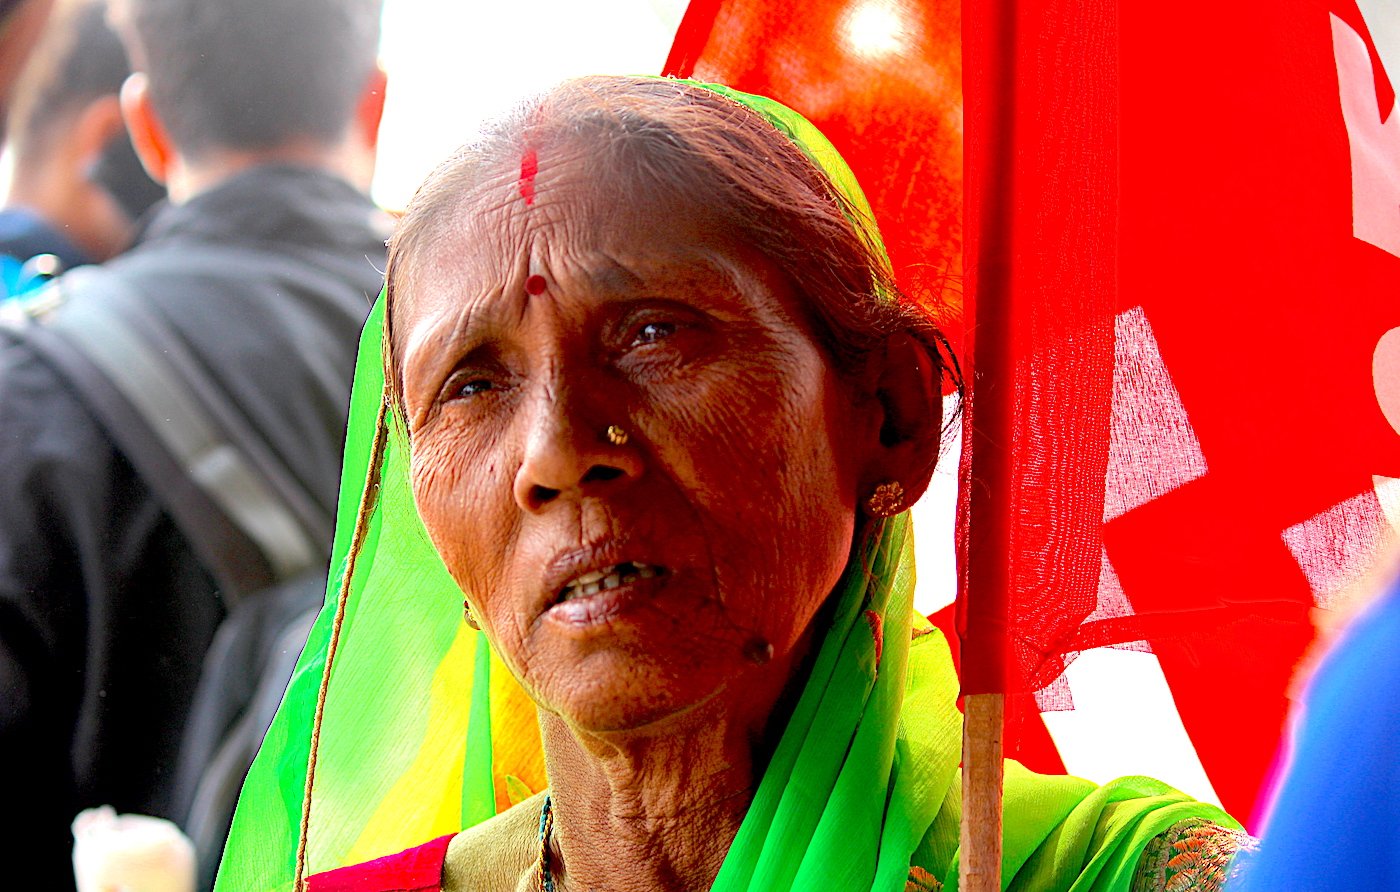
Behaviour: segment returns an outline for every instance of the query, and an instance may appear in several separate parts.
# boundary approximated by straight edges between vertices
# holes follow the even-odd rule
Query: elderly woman
[[[297,867],[312,889],[543,890],[932,890],[956,885],[959,810],[957,685],[943,638],[912,611],[912,544],[905,510],[927,487],[940,444],[941,338],[927,314],[897,291],[865,201],[834,149],[798,115],[769,101],[710,86],[656,79],[592,78],[564,84],[498,124],[424,183],[392,240],[383,327],[384,408],[352,419],[350,461],[360,451],[367,476],[347,472],[353,505],[339,551],[347,553],[338,608],[309,647],[318,679],[305,788]],[[500,682],[478,647],[470,692],[451,689],[458,680],[420,673],[436,692],[424,709],[379,724],[434,725],[448,700],[471,704],[464,760],[422,745],[415,766],[458,759],[445,801],[432,788],[390,781],[374,795],[400,809],[356,826],[442,808],[487,772],[522,800],[489,820],[400,855],[326,872],[365,849],[320,842],[308,828],[332,819],[315,798],[332,795],[337,767],[322,738],[324,717],[339,708],[365,720],[374,708],[335,695],[355,674],[352,652],[374,602],[419,603],[409,565],[360,581],[367,560],[413,543],[423,532],[464,599],[465,615],[536,706],[549,788],[531,796],[501,763]],[[1216,889],[1238,837],[1229,816],[1143,777],[1099,787],[1074,778],[1037,777],[1009,764],[1004,868],[1010,889]],[[384,634],[400,645],[360,646],[360,661],[414,659],[402,621]],[[445,810],[453,828],[494,811],[477,803]],[[361,374],[377,373],[379,338],[369,330]],[[296,754],[295,732],[274,726],[269,745]],[[388,731],[361,725],[365,748]],[[342,764],[368,750],[338,746]]]

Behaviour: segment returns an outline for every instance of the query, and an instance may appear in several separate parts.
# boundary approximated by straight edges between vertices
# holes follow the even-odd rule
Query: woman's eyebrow
[[[700,254],[690,256],[665,258],[629,266],[610,258],[608,263],[588,272],[589,283],[604,293],[623,298],[646,296],[674,296],[669,293],[676,289],[690,288],[712,297],[729,297],[734,294],[737,284],[734,271],[728,264]]]
[[[445,382],[457,369],[479,367],[499,362],[502,355],[501,345],[496,339],[486,338],[469,345],[466,349],[445,355],[441,362],[441,377]]]
[[[482,317],[487,315],[481,302],[474,305],[445,310],[435,318],[411,333],[403,351],[406,379],[422,380],[424,376],[438,377],[457,363],[463,355],[491,338],[482,330],[491,324]]]
[[[599,265],[587,271],[587,277],[591,284],[603,291],[613,293],[630,294],[645,289],[646,279],[634,270],[613,257],[607,255]]]

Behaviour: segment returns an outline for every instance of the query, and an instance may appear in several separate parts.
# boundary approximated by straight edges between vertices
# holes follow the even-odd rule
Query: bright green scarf
[[[218,892],[291,890],[301,855],[307,875],[401,850],[490,817],[504,798],[519,799],[542,786],[533,713],[481,635],[461,622],[461,595],[427,539],[410,495],[403,428],[388,415],[382,369],[382,298],[364,329],[353,392],[330,590],[279,711],[245,784],[218,881]],[[903,516],[878,524],[838,588],[834,615],[796,708],[713,888],[719,892],[794,890],[904,890],[912,863],[955,888],[960,720],[955,703],[957,683],[942,635],[931,631],[912,641],[914,570],[908,518]],[[1008,767],[1004,886],[1038,890],[1126,890],[1139,853],[1149,838],[1185,818],[1202,817],[1234,826],[1219,810],[1193,802],[1157,782],[1133,778],[1100,788],[1079,779],[1038,777],[1012,765]],[[881,246],[866,200],[837,151],[806,119],[770,100],[709,86],[768,118],[827,173],[868,242]],[[315,748],[315,772],[308,803],[308,766]]]

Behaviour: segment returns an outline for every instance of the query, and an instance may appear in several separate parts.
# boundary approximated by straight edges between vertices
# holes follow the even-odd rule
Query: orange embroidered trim
[[[943,886],[933,875],[923,868],[918,866],[911,866],[908,880],[905,887],[905,892],[942,892]]]
[[[1237,852],[1254,848],[1256,841],[1246,833],[1228,829],[1200,819],[1178,823],[1152,839],[1144,849],[1131,887],[1133,892],[1218,892],[1224,887],[1232,860]]]

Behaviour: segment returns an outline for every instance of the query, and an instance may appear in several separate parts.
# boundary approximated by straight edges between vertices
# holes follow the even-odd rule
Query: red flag
[[[1117,597],[1126,619],[1107,619],[1098,635],[1122,640],[1133,627],[1152,642],[1200,755],[1226,806],[1247,816],[1266,772],[1286,710],[1285,687],[1311,637],[1310,610],[1330,604],[1393,536],[1378,497],[1377,475],[1400,477],[1400,434],[1383,413],[1373,360],[1386,332],[1400,325],[1400,256],[1365,240],[1362,210],[1370,189],[1355,180],[1351,155],[1364,143],[1374,164],[1400,173],[1400,151],[1373,143],[1366,134],[1391,117],[1394,96],[1354,2],[1305,0],[1208,4],[1193,0],[1158,16],[1126,6],[1120,30],[1119,218],[1114,437],[1103,531],[1104,570],[1098,603]],[[1400,234],[1400,193],[1393,192],[1386,221],[1366,224]],[[1350,102],[1367,106],[1366,120],[1350,130],[1342,112]],[[1334,29],[1346,30],[1351,50],[1338,57]]]
[[[868,191],[905,289],[953,311],[962,241],[963,84],[966,88],[968,320],[978,320],[967,427],[981,438],[967,457],[979,474],[966,489],[971,551],[963,576],[1004,593],[1005,603],[965,600],[964,691],[1036,691],[1047,706],[1068,705],[1055,679],[1077,652],[1104,644],[1152,649],[1206,770],[1227,809],[1248,817],[1271,767],[1286,712],[1289,681],[1313,637],[1312,611],[1343,600],[1394,538],[1400,451],[1400,131],[1390,76],[1400,75],[1400,58],[1374,39],[1363,12],[1375,0],[1191,0],[1165,5],[1086,0],[965,0],[961,10],[949,0],[694,0],[676,41],[670,70],[776,96],[813,119],[843,152]],[[977,497],[1002,492],[1001,514],[981,515]],[[1004,32],[990,26],[1004,9],[1012,18]]]
[[[873,2],[810,0],[692,0],[676,36],[665,74],[713,81],[779,99],[810,118],[842,151],[870,200],[901,286],[955,322],[959,304],[962,237],[962,108],[958,0],[877,0]],[[960,334],[952,324],[948,335]]]

